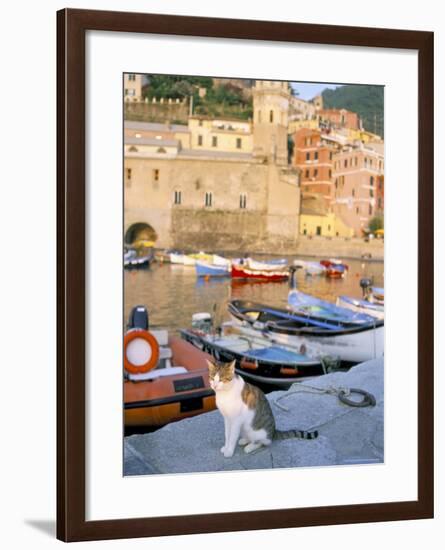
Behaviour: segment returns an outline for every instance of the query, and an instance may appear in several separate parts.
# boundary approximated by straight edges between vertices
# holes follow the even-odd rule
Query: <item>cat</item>
[[[281,431],[276,429],[274,416],[269,402],[262,391],[257,387],[245,382],[242,377],[238,376],[235,371],[235,361],[228,363],[206,361],[208,362],[210,387],[215,391],[217,408],[223,416],[225,429],[225,442],[221,450],[225,458],[232,457],[237,443],[244,448],[245,453],[250,453],[263,446],[271,445],[273,440],[292,438],[311,439],[318,437],[318,431],[287,430]]]

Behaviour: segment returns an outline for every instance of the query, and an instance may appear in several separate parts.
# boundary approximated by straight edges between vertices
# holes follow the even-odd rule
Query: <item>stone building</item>
[[[253,90],[254,121],[250,122],[193,116],[189,118],[188,125],[157,124],[125,122],[124,139],[125,240],[130,243],[137,238],[138,230],[147,232],[160,248],[174,247],[189,250],[232,250],[266,252],[293,252],[298,238],[299,228],[300,193],[298,169],[288,165],[287,157],[288,115],[290,93],[287,83],[262,81],[256,81]]]
[[[124,102],[140,102],[142,99],[142,75],[133,73],[124,73]]]

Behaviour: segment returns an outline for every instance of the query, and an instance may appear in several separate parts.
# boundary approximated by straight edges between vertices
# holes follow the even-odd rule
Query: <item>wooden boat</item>
[[[347,308],[355,312],[364,313],[371,316],[375,317],[378,319],[384,319],[384,305],[377,303],[373,303],[367,300],[359,299],[343,295],[337,298],[337,305],[343,308]]]
[[[328,355],[339,358],[343,361],[357,363],[383,356],[384,348],[384,324],[382,320],[375,319],[371,322],[359,324],[338,320],[314,318],[303,314],[269,306],[241,300],[233,300],[229,302],[228,309],[232,318],[239,326],[248,331],[255,330],[264,332],[274,342],[286,345],[298,350],[303,346],[316,350],[322,356]]]
[[[242,377],[250,379],[258,383],[266,383],[286,389],[295,382],[307,377],[310,377],[326,373],[323,363],[319,358],[312,358],[287,346],[278,346],[256,331],[248,337],[230,323],[225,323],[222,328],[222,334],[212,333],[196,330],[181,330],[181,337],[197,348],[210,354],[216,359],[225,362],[236,360],[236,370]]]
[[[198,277],[231,277],[231,271],[229,265],[216,265],[208,263],[203,261],[197,260],[195,264],[196,273]]]
[[[142,305],[132,310],[130,318],[136,321],[130,323],[131,328],[126,332],[124,340],[124,417],[125,427],[145,426],[150,427],[159,427],[168,423],[213,410],[215,406],[214,393],[209,384],[207,361],[210,356],[179,337],[169,335],[167,331],[149,330],[146,310]]]
[[[260,270],[252,269],[247,266],[243,264],[232,264],[231,274],[232,278],[261,280],[265,281],[278,282],[287,280],[289,276],[289,272],[285,269],[281,269],[276,265],[274,270]]]

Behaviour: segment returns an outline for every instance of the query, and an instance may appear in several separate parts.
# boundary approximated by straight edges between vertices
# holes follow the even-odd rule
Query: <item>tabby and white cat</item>
[[[221,450],[225,457],[232,457],[237,443],[243,447],[246,454],[254,451],[263,445],[268,447],[274,439],[285,439],[290,438],[315,439],[318,435],[317,431],[310,432],[298,430],[281,431],[276,429],[274,416],[268,400],[260,389],[246,382],[235,373],[235,361],[230,363],[214,362],[207,361],[209,370],[210,385],[216,394],[216,404],[224,419],[225,433],[225,443]]]

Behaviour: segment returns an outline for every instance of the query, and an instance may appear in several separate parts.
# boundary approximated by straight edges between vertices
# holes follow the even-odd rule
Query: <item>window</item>
[[[237,138],[236,141],[236,147],[237,149],[241,149],[242,147],[242,140],[241,138]]]
[[[319,170],[315,169],[313,175],[315,179],[318,175],[318,171]]]
[[[369,204],[369,215],[371,216],[373,212],[373,209],[371,204]]]
[[[216,136],[212,136],[212,147],[217,147],[217,142],[218,144],[217,138]]]
[[[373,187],[374,185],[374,177],[372,176],[370,176],[370,186]]]
[[[316,152],[318,151],[314,152],[314,160],[318,160],[318,152]]]
[[[136,75],[134,74],[129,74],[128,76],[128,80],[131,81],[135,81],[136,79]]]
[[[366,157],[364,160],[364,165],[366,169],[368,166],[368,160]]]
[[[153,179],[155,182],[159,181],[160,172],[159,169],[154,169],[153,172]]]
[[[212,205],[212,192],[206,192],[205,195],[205,206],[207,207],[211,207]]]
[[[321,226],[317,226],[316,229],[316,235],[319,236],[322,234],[322,228]]]
[[[203,121],[201,119],[198,121],[198,124],[201,128],[203,125]]]
[[[382,200],[379,196],[378,201],[378,208],[381,209],[382,207]]]
[[[174,204],[179,205],[181,204],[182,200],[182,191],[175,191],[174,194]]]
[[[358,206],[356,208],[356,214],[359,214],[360,210]]]
[[[329,154],[329,160],[332,160],[333,158],[333,154],[331,151]]]
[[[203,144],[203,137],[202,135],[198,135],[198,146],[202,146]]]
[[[274,121],[274,114],[273,110],[270,110],[269,117],[270,124],[271,123],[275,122]]]
[[[344,159],[344,167],[346,168],[348,165],[348,160],[346,159]]]
[[[245,209],[246,208],[247,200],[247,195],[245,194],[241,194],[240,197],[240,207],[241,209]]]
[[[308,178],[309,178],[310,174],[309,170],[306,170],[305,173],[305,177]]]
[[[352,191],[352,197],[355,197],[355,188],[353,188]]]
[[[333,178],[332,177],[332,171],[330,168],[328,174],[329,172],[329,179]]]
[[[358,166],[358,157],[355,157],[354,160],[354,166]]]
[[[258,123],[261,123],[262,121],[262,119],[261,110],[258,110]]]
[[[126,171],[126,177],[127,181],[130,181],[132,178],[132,170],[131,168],[127,168]]]
[[[371,159],[370,158],[369,163],[369,164],[371,168],[373,164],[373,160]]]
[[[306,161],[309,161],[310,159],[310,153],[308,153],[310,152],[306,153]]]
[[[373,198],[374,197],[374,193],[373,189],[370,189],[370,193],[369,194],[370,198]]]

